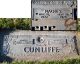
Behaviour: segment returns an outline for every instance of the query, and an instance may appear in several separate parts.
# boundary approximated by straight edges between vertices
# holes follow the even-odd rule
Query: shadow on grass
[[[9,29],[11,30],[8,29],[6,30],[0,30],[0,63],[5,62],[9,62],[10,63],[15,59],[9,58],[11,57],[5,56],[7,55],[3,53],[3,49],[4,37],[5,35],[9,35],[10,33],[14,31],[14,30]]]

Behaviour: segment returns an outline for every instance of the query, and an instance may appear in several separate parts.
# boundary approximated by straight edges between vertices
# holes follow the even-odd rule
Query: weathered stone
[[[77,6],[76,8],[77,4],[77,1],[75,0],[32,0],[32,9],[31,7],[32,15],[32,30],[42,30],[40,31],[46,30],[50,30],[48,31],[55,30],[76,30],[77,15]],[[45,27],[46,25],[46,29]]]
[[[8,34],[4,35],[4,37],[1,37],[3,35],[0,35],[0,42],[2,41],[3,43],[3,49],[2,53],[12,58],[18,59],[21,60],[40,60],[45,59],[43,60],[56,59],[65,58],[66,56],[70,57],[68,56],[73,56],[77,55],[77,52],[75,48],[76,47],[75,44],[76,43],[74,38],[76,35],[76,33],[74,32],[68,32],[62,31],[64,32],[58,31],[50,31],[52,32],[48,31],[34,31],[36,32],[30,31],[14,31]]]

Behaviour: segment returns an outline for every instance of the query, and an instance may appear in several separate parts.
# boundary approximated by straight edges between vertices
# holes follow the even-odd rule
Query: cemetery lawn
[[[0,63],[1,64],[80,64],[80,58],[75,58],[77,59],[70,59],[62,60],[58,61],[60,60],[56,61],[16,61],[10,62],[12,63],[6,62]]]

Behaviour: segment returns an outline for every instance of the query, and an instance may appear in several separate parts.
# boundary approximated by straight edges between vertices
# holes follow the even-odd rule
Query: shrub
[[[26,19],[20,18],[22,19],[18,18],[20,19],[16,19],[15,25],[16,29],[29,30],[30,28],[30,21],[31,23],[30,19]]]
[[[3,29],[9,29],[14,28],[14,24],[13,19],[9,19],[11,18],[7,19],[9,18],[4,18],[0,19],[0,28]]]
[[[31,25],[31,19],[29,18],[0,18],[0,29],[16,29],[29,30]]]

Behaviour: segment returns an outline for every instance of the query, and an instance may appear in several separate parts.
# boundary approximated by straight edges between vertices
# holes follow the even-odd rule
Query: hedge
[[[0,29],[18,29],[22,30],[20,29],[25,30],[29,30],[31,25],[31,19],[29,18],[0,18]]]

